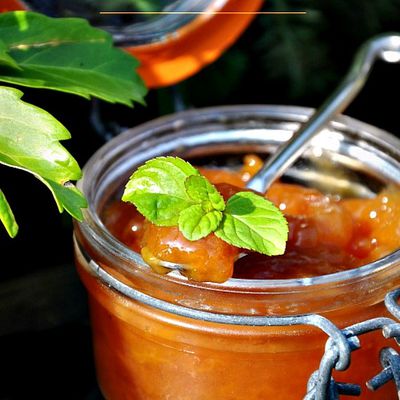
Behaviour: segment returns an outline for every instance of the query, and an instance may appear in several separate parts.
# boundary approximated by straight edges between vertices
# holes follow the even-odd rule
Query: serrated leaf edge
[[[269,256],[282,255],[285,250],[288,233],[288,226],[287,221],[281,211],[270,201],[262,196],[252,192],[238,192],[228,199],[225,211],[223,212],[224,216],[218,228],[213,232],[217,237],[234,246],[258,252]],[[247,196],[250,193],[257,196],[268,204],[268,206],[276,209],[279,213],[267,218],[275,220],[277,222],[283,222],[282,227],[283,231],[277,229],[273,226],[268,224],[268,229],[275,231],[279,235],[285,235],[284,246],[277,246],[276,243],[268,239],[264,238],[249,225],[240,218],[239,214],[231,214],[229,211],[229,202],[235,201],[239,196],[243,194]],[[247,237],[243,238],[239,237],[237,228],[233,230],[240,243],[236,243],[228,237],[224,231],[224,222],[229,216],[232,220],[232,225],[234,226],[236,221],[238,221],[245,225],[249,231],[249,234],[254,238],[254,232],[258,236],[252,240],[255,242],[261,240],[268,243],[275,251],[268,251],[264,245],[262,249],[248,242]],[[250,214],[245,214],[248,219]],[[257,215],[252,217],[257,218]],[[264,210],[268,212],[270,210]]]

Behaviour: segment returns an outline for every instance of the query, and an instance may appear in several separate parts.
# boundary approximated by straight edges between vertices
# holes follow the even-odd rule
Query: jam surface
[[[182,265],[181,273],[191,279],[198,281],[224,282],[231,277],[246,279],[283,279],[302,278],[328,274],[358,267],[378,259],[397,249],[400,244],[400,193],[395,190],[384,191],[372,199],[340,199],[325,195],[316,190],[292,184],[274,183],[264,196],[274,203],[286,216],[289,226],[289,236],[285,255],[270,257],[231,246],[211,234],[204,238],[193,242],[185,239],[176,227],[158,227],[143,219],[133,205],[120,202],[113,203],[104,212],[104,221],[111,233],[132,249],[141,253],[146,262],[158,273],[170,272],[169,263]],[[249,155],[244,158],[243,167],[237,172],[219,169],[200,169],[201,173],[214,183],[226,200],[238,191],[243,191],[245,184],[261,167],[262,161],[256,156]]]

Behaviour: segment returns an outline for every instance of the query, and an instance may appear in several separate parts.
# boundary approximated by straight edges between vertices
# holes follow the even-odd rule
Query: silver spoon
[[[336,90],[332,94],[313,115],[303,127],[293,134],[290,140],[281,146],[276,153],[272,155],[259,172],[250,179],[246,185],[246,187],[257,191],[263,193],[268,189],[272,182],[281,176],[303,152],[313,137],[317,135],[333,118],[339,114],[347,107],[360,91],[366,82],[370,71],[377,58],[391,63],[400,62],[400,34],[386,34],[372,38],[361,46],[355,57],[352,65],[348,73]],[[185,270],[185,265],[179,265],[174,263],[163,261],[161,265],[165,268],[173,270]]]
[[[290,140],[281,146],[268,160],[259,172],[249,180],[246,187],[257,191],[263,193],[268,189],[272,182],[281,176],[287,168],[291,166],[304,151],[314,136],[321,132],[331,120],[345,109],[362,89],[368,77],[374,63],[378,58],[390,63],[396,63],[400,62],[400,34],[395,33],[376,36],[363,44],[355,56],[353,63],[348,73],[341,83],[333,93],[312,116],[304,126],[292,135]]]

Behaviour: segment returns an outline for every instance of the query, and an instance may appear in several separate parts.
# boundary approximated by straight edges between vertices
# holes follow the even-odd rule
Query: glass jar
[[[138,254],[126,247],[109,233],[101,218],[102,211],[107,204],[121,195],[123,187],[132,171],[146,160],[159,155],[173,154],[191,160],[194,165],[213,163],[234,167],[243,155],[250,152],[265,156],[272,152],[306,121],[313,110],[286,106],[232,106],[189,111],[156,120],[125,132],[101,148],[87,163],[80,186],[90,202],[83,221],[75,226],[75,247],[77,268],[89,294],[95,356],[99,383],[104,396],[110,400],[130,399],[223,400],[300,399],[305,395],[308,377],[318,368],[327,338],[325,333],[311,325],[275,326],[247,326],[241,323],[241,317],[271,316],[275,317],[317,314],[327,318],[341,328],[378,316],[388,316],[382,302],[385,293],[400,285],[400,250],[375,262],[356,269],[312,278],[277,280],[247,280],[231,279],[223,284],[191,282],[175,273],[163,276],[153,273]],[[301,159],[289,170],[284,179],[299,181],[332,193],[365,197],[372,196],[384,187],[400,184],[400,141],[385,132],[343,115],[316,137]],[[378,331],[362,337],[361,349],[353,353],[350,368],[335,375],[336,380],[362,384],[379,371],[379,349],[390,344]],[[363,391],[363,399],[396,399],[394,386],[387,384],[376,393]],[[226,321],[210,322],[208,315],[224,316]]]
[[[106,30],[112,34],[115,43],[138,58],[140,64],[138,71],[149,88],[169,86],[177,83],[193,75],[205,66],[216,60],[222,52],[232,45],[252,20],[262,4],[263,0],[149,0],[142,1],[121,0],[117,2],[108,0],[71,0],[67,1],[55,0],[46,1],[38,0],[26,0],[22,2],[15,0],[7,0],[4,10],[19,9],[28,9],[59,17],[82,17],[88,19],[93,25]],[[99,14],[103,11],[134,12],[134,14]]]
[[[254,12],[260,10],[263,0],[186,0],[173,2],[177,11],[199,10],[204,13],[200,15],[164,15],[142,27],[138,24],[118,32],[112,31],[115,42],[140,60],[138,71],[149,88],[170,86],[180,82],[194,75],[204,67],[215,61],[225,50],[231,46],[247,27],[256,15]],[[167,9],[174,10],[173,6]],[[155,31],[159,35],[154,35]]]

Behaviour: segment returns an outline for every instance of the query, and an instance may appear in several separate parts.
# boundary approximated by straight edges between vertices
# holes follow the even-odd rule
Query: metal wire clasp
[[[361,395],[361,388],[358,384],[336,382],[332,376],[332,371],[341,369],[337,361],[345,356],[341,354],[343,347],[336,344],[334,338],[330,337],[327,342],[326,348],[319,367],[311,376],[308,382],[307,389],[307,393],[303,400],[335,400],[340,398],[340,395],[357,396]],[[364,321],[341,330],[342,334],[347,338],[349,344],[348,348],[351,352],[359,348],[359,341],[358,336],[374,331],[381,330],[384,338],[394,338],[399,345],[400,343],[400,323],[396,322],[392,319],[383,317]],[[370,390],[375,391],[391,380],[394,380],[399,398],[400,398],[400,355],[394,348],[386,347],[380,351],[380,362],[383,370],[366,382],[366,387]],[[400,296],[400,288],[387,294],[385,298],[385,305],[388,310],[395,318],[400,319],[400,307],[397,301]],[[346,358],[350,355],[346,353]]]

